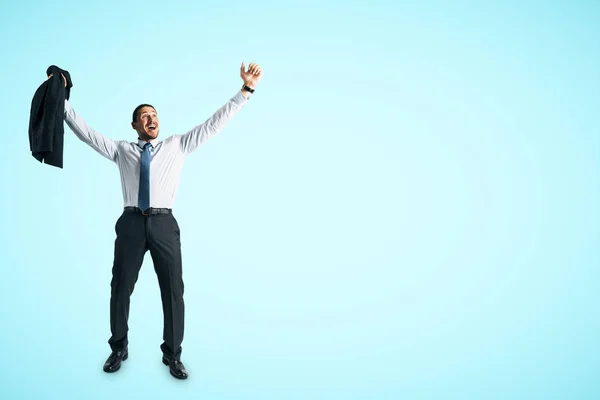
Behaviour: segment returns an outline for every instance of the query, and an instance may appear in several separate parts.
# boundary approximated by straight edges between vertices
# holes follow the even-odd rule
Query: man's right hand
[[[66,89],[67,83],[66,79],[62,73],[61,72],[62,79],[63,77],[64,86]],[[49,79],[54,75],[52,74],[50,74],[48,78]]]

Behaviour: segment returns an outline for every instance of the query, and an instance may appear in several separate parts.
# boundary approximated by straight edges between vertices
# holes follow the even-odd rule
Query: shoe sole
[[[169,371],[171,375],[177,379],[183,380],[188,378],[187,376],[183,377],[180,377],[176,375],[171,371],[170,367],[169,367]],[[169,366],[169,364],[167,360],[164,358],[162,358],[162,361],[164,365]]]
[[[111,371],[111,370],[102,369],[105,371],[103,372],[112,373],[116,372],[121,369],[121,364],[119,364],[118,368],[115,369]],[[122,359],[121,361],[123,362],[123,361],[127,360],[128,356],[128,354],[126,354]]]

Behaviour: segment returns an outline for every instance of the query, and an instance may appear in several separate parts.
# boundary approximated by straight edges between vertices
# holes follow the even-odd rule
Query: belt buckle
[[[150,213],[146,214],[145,215],[145,211],[149,210],[153,210],[152,209],[151,207],[147,209],[142,211],[141,210],[141,215],[146,216],[152,215]]]

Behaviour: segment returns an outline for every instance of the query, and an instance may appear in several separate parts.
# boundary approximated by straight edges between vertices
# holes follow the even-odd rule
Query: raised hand
[[[65,89],[67,86],[67,82],[65,77],[61,72],[61,76],[63,79]],[[50,79],[53,75],[54,74],[50,74],[47,79]]]
[[[258,64],[254,63],[250,63],[246,72],[244,63],[242,62],[240,70],[240,75],[245,85],[246,85],[253,89],[257,86],[262,77],[262,69]]]

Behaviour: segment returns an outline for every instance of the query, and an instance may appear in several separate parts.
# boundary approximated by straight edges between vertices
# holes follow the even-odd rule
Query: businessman
[[[151,104],[141,104],[133,110],[131,127],[137,132],[137,141],[113,140],[95,131],[76,112],[65,99],[64,120],[76,136],[106,158],[116,163],[120,173],[124,202],[124,211],[115,224],[116,236],[112,272],[110,306],[110,320],[111,336],[108,341],[112,351],[103,368],[105,372],[114,372],[120,369],[122,361],[128,359],[128,319],[130,300],[145,253],[149,250],[159,282],[164,320],[162,351],[162,361],[176,379],[186,379],[188,374],[181,360],[182,344],[184,333],[184,310],[180,230],[172,211],[184,159],[208,139],[223,130],[227,123],[247,102],[262,77],[262,69],[258,64],[250,63],[247,69],[243,62],[239,71],[244,85],[233,97],[207,120],[184,134],[169,136],[163,140],[159,139],[160,122],[157,111]],[[57,77],[50,75],[49,79],[61,79]]]

